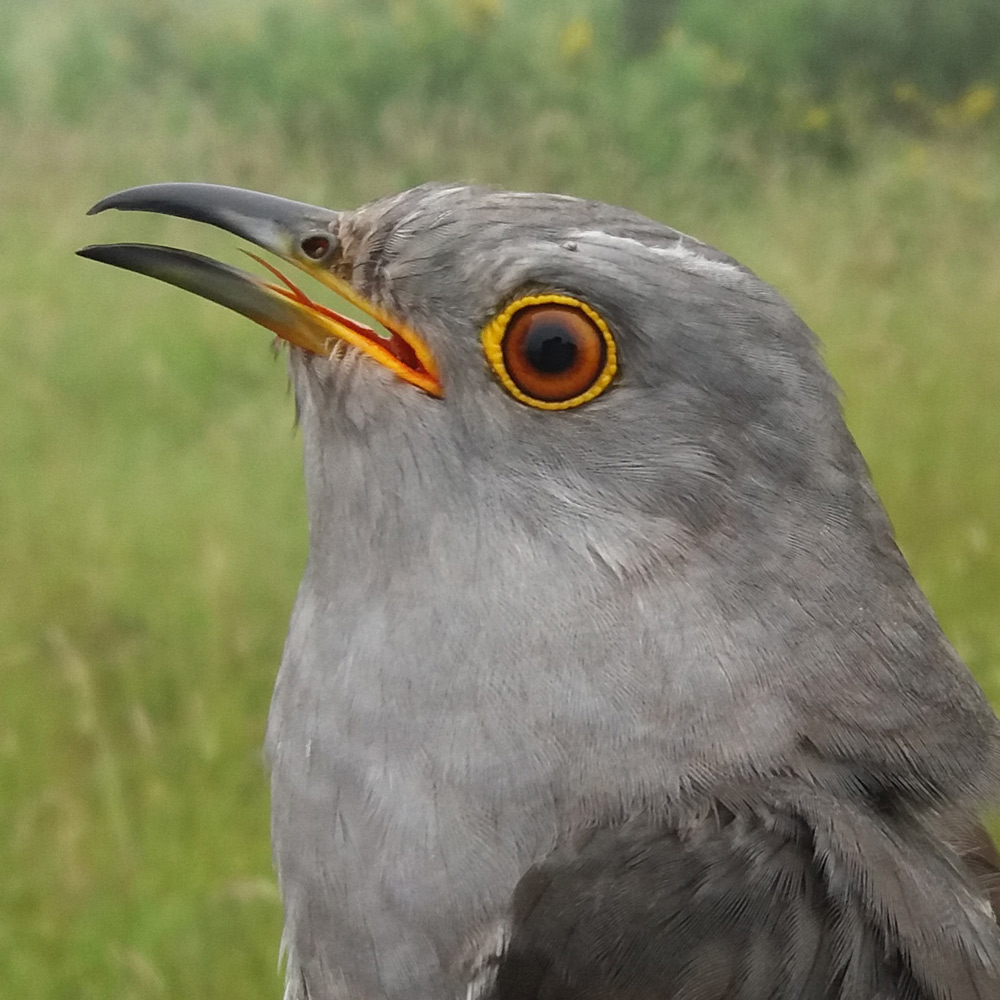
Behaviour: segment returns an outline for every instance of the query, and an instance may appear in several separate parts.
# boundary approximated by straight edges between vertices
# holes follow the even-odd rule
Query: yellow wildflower
[[[960,118],[965,122],[971,124],[980,122],[992,112],[997,102],[997,92],[995,87],[985,84],[978,84],[969,89],[958,102],[958,110]]]
[[[455,5],[460,21],[470,28],[482,31],[498,19],[502,12],[502,0],[455,0]]]
[[[560,55],[568,62],[576,62],[592,48],[594,39],[594,31],[592,23],[584,18],[573,18],[567,23],[562,32],[560,40]]]
[[[831,113],[829,108],[823,106],[815,105],[808,108],[802,118],[801,125],[805,131],[817,132],[825,130],[829,127],[831,120]]]

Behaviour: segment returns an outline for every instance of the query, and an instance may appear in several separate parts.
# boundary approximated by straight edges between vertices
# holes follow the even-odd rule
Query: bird
[[[119,191],[90,209],[154,212],[218,226],[299,269],[368,317],[369,324],[321,303],[263,257],[260,275],[181,249],[124,242],[83,248],[81,256],[166,281],[247,316],[286,344],[304,455],[309,547],[270,707],[266,741],[271,781],[273,854],[284,905],[285,1000],[983,1000],[1000,996],[1000,862],[979,817],[998,790],[1000,726],[983,693],[946,638],[898,547],[811,331],[772,287],[722,251],[627,209],[567,196],[432,182],[343,212],[217,184],[160,183]]]

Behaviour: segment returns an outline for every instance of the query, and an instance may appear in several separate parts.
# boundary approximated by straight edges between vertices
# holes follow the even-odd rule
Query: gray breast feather
[[[506,951],[494,961],[489,1000],[894,1000],[986,1000],[1000,995],[993,914],[952,857],[919,829],[807,796],[797,801],[715,801],[684,817],[633,820],[619,827],[593,830],[527,872],[516,889]]]

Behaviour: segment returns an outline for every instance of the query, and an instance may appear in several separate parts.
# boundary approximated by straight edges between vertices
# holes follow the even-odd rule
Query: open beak
[[[159,213],[209,223],[244,238],[305,271],[384,327],[384,333],[317,303],[271,265],[250,253],[277,281],[270,281],[201,255],[174,248],[132,243],[89,246],[77,251],[79,255],[157,278],[230,308],[272,331],[290,344],[320,357],[329,357],[338,343],[347,343],[384,365],[404,380],[439,398],[443,392],[436,364],[425,342],[407,325],[361,296],[347,281],[333,274],[328,266],[339,258],[338,212],[253,191],[208,184],[169,183],[130,188],[99,201],[88,214],[114,209]]]

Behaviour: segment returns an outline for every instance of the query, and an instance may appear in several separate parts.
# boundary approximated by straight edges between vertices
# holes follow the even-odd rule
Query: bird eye
[[[482,340],[487,358],[506,389],[521,402],[543,409],[565,409],[577,406],[596,397],[608,386],[617,368],[616,344],[607,325],[593,308],[571,297],[559,295],[539,295],[517,299],[483,329]]]
[[[313,260],[321,260],[329,252],[331,245],[331,241],[329,237],[317,234],[303,238],[300,244],[303,254]]]

